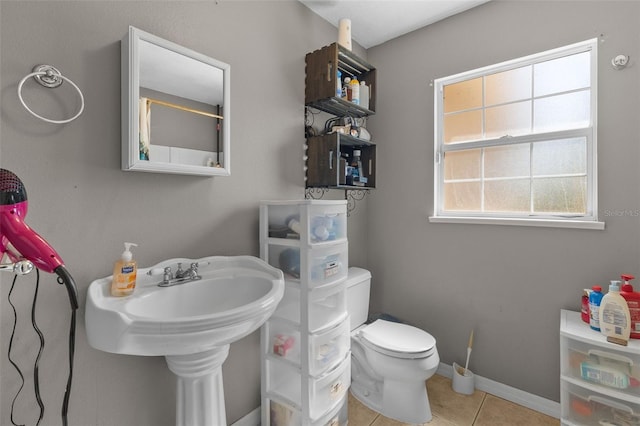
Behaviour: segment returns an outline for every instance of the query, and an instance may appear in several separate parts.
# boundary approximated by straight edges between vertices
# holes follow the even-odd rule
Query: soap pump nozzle
[[[630,282],[632,280],[636,277],[630,274],[622,274],[621,277],[623,281],[622,291],[627,292],[633,292],[633,287]]]
[[[126,250],[122,253],[121,257],[123,261],[127,261],[128,262],[132,260],[133,256],[131,250],[130,250],[132,245],[133,246],[137,247],[138,245],[134,243],[126,242],[124,243],[125,249]]]

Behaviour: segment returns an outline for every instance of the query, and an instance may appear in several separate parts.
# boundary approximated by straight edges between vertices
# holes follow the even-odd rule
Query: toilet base
[[[359,401],[370,409],[392,419],[406,423],[421,424],[431,421],[432,417],[425,381],[412,382],[388,380],[382,382],[374,381],[373,387],[371,382],[354,379],[351,384],[351,394]]]

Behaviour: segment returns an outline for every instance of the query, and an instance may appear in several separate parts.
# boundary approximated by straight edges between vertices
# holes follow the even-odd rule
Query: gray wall
[[[29,203],[28,223],[50,242],[61,255],[78,283],[80,293],[75,374],[70,410],[70,425],[154,426],[175,424],[174,379],[163,359],[106,354],[88,347],[83,323],[86,290],[91,281],[110,274],[126,240],[140,244],[134,254],[143,268],[168,258],[247,254],[258,255],[258,204],[261,199],[303,199],[304,54],[335,41],[338,30],[295,1],[205,1],[199,2],[57,1],[53,2],[1,1],[0,6],[1,77],[0,166],[18,174],[28,189]],[[208,178],[120,171],[120,40],[127,32],[129,24],[232,65],[232,176]],[[40,365],[42,395],[47,409],[42,425],[60,424],[59,415],[67,373],[67,333],[70,314],[66,294],[50,274],[42,274],[36,314],[47,342]],[[68,125],[51,125],[32,117],[20,104],[15,92],[19,81],[38,63],[53,64],[83,90],[87,106],[82,116]],[[228,421],[233,422],[260,405],[259,332],[231,345],[230,355],[223,367]],[[12,353],[28,380],[16,404],[16,421],[35,425],[38,412],[31,379],[38,341],[29,321],[35,274],[20,279],[12,298],[19,314],[17,332]],[[2,349],[1,367],[2,397],[0,424],[9,424],[9,405],[21,382],[6,358],[13,316],[6,298],[12,281],[7,273],[1,277]],[[70,116],[77,108],[75,93],[65,84],[55,93],[30,82],[24,88],[32,109],[55,120]],[[363,204],[350,219],[351,263],[366,267],[365,235],[366,209]]]
[[[475,338],[470,367],[474,373],[556,401],[559,397],[559,312],[561,308],[579,310],[582,289],[597,284],[605,286],[625,271],[640,275],[639,261],[640,221],[639,173],[640,105],[640,2],[586,1],[494,1],[368,50],[369,62],[377,65],[379,77],[377,115],[370,128],[378,144],[378,186],[369,200],[369,262],[374,279],[372,292],[374,307],[419,325],[434,335],[443,363],[464,362],[469,332],[475,328]],[[599,217],[607,223],[605,231],[429,223],[428,216],[433,212],[433,91],[430,80],[600,36],[604,39],[599,45],[598,105]],[[614,71],[609,62],[618,54],[631,55],[632,63],[626,70]]]
[[[478,374],[557,401],[558,397],[558,309],[578,309],[581,289],[613,279],[621,272],[638,272],[640,219],[634,214],[605,217],[605,212],[639,211],[638,181],[640,77],[638,69],[640,4],[633,2],[492,2],[369,50],[367,59],[379,69],[377,115],[368,122],[378,146],[378,185],[349,219],[350,264],[370,267],[374,275],[373,310],[386,311],[427,329],[436,337],[443,363],[463,362],[468,334],[474,327],[476,338],[470,366]],[[81,294],[75,376],[70,413],[71,425],[173,425],[175,382],[163,359],[110,355],[87,346],[82,321],[86,287],[96,278],[108,276],[125,240],[140,243],[135,255],[143,267],[175,256],[257,254],[257,206],[260,199],[303,198],[302,145],[304,89],[304,53],[335,41],[336,30],[297,2],[53,2],[1,1],[0,6],[0,118],[0,166],[18,173],[29,190],[30,213],[26,220],[60,252],[77,281]],[[565,230],[475,225],[430,224],[427,218],[432,211],[433,93],[427,82],[432,79],[593,37],[604,35],[599,54],[599,213],[606,222],[606,231]],[[214,179],[120,172],[120,76],[119,41],[130,24],[228,63],[232,65],[232,177]],[[66,374],[68,304],[65,293],[50,275],[42,273],[37,318],[48,342],[41,363],[41,387],[47,409],[44,424],[57,424]],[[86,112],[68,125],[48,125],[28,115],[15,95],[18,82],[38,63],[51,63],[80,86],[86,96]],[[224,369],[228,421],[233,422],[259,405],[259,338],[257,332],[233,345]],[[28,381],[16,405],[17,420],[33,425],[38,416],[30,379],[38,341],[29,319],[35,277],[22,278],[11,297],[20,315],[13,353]],[[0,275],[2,300],[1,425],[9,424],[9,406],[20,381],[5,357],[14,316],[6,299],[12,280]],[[54,119],[74,112],[73,92],[53,97],[32,86],[29,95]],[[607,64],[619,53],[632,55],[632,66],[616,72]]]

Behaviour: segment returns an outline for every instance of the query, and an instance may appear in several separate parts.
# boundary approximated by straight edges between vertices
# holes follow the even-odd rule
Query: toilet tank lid
[[[348,267],[348,274],[346,282],[347,287],[360,283],[366,280],[371,279],[371,275],[370,271],[362,268],[356,267]]]
[[[361,335],[367,340],[377,346],[383,348],[393,351],[403,353],[418,353],[427,352],[434,348],[436,344],[435,338],[425,331],[407,324],[397,323],[379,319],[375,321],[361,330]]]

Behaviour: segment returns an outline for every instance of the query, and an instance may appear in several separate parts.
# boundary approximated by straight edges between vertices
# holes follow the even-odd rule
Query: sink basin
[[[171,259],[145,269],[138,269],[136,289],[132,295],[124,297],[110,296],[111,276],[91,282],[87,295],[85,320],[88,342],[94,348],[111,353],[150,356],[165,356],[169,369],[178,376],[176,424],[180,426],[218,426],[226,424],[221,366],[228,354],[230,344],[255,331],[273,314],[284,293],[283,272],[252,256],[221,257],[213,256],[200,259]],[[197,261],[200,279],[167,287],[157,286],[163,279],[163,269],[170,266],[174,272],[179,262],[187,266]]]
[[[284,290],[283,276],[281,271],[252,256],[212,257],[200,259],[171,259],[149,268],[138,270],[137,286],[132,296],[124,297],[110,297],[111,276],[91,282],[87,296],[85,320],[89,344],[93,347],[107,352],[132,355],[175,355],[196,353],[217,346],[226,345],[247,335],[259,328],[274,311],[282,298]],[[198,261],[200,280],[167,287],[157,287],[162,280],[162,275],[148,276],[147,271],[163,270],[165,266],[170,266],[175,271],[178,261],[185,265]]]

